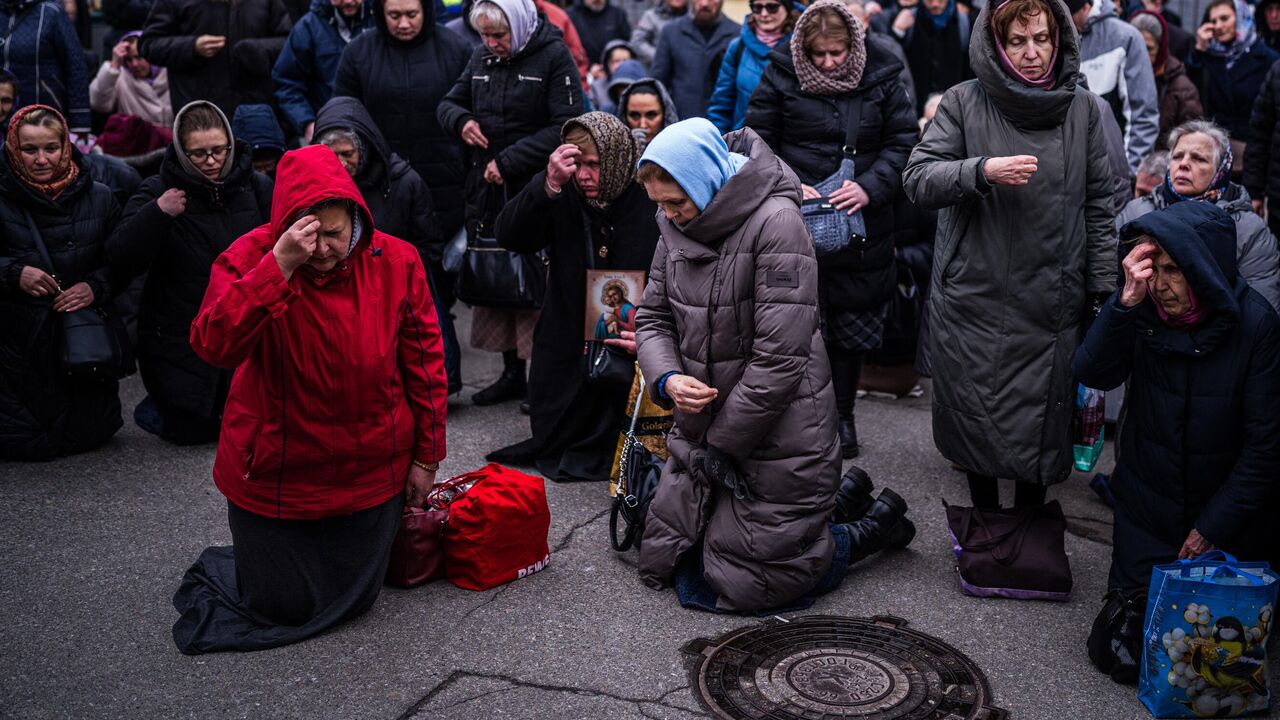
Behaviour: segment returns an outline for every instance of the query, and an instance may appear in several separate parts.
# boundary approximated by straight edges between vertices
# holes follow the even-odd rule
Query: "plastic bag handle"
[[[1204,562],[1221,562],[1227,567],[1238,570],[1238,560],[1232,555],[1222,550],[1215,549],[1205,553],[1193,559],[1180,559],[1179,562],[1182,566],[1180,575],[1183,577],[1188,577],[1193,564]]]
[[[1242,571],[1236,567],[1231,565],[1222,565],[1216,569],[1210,579],[1216,580],[1222,575],[1227,575],[1247,579],[1252,586],[1261,586],[1266,585],[1266,582],[1257,576],[1251,573]]]

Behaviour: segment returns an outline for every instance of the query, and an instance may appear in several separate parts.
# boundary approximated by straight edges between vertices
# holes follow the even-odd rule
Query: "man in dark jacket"
[[[311,9],[292,29],[272,71],[276,99],[296,134],[310,142],[316,113],[331,97],[341,55],[347,44],[364,30],[373,26],[374,20],[369,5],[360,0],[312,0]]]
[[[401,155],[428,185],[432,197],[440,211],[440,222],[445,236],[450,236],[462,226],[463,184],[465,173],[465,152],[462,144],[437,121],[436,108],[466,67],[472,53],[471,47],[459,36],[435,23],[433,3],[422,3],[418,19],[420,26],[415,34],[393,34],[388,28],[389,19],[380,0],[373,0],[376,32],[363,33],[348,45],[342,56],[334,86],[334,96],[351,96],[362,102],[392,150]]]
[[[1153,565],[1196,556],[1216,547],[1250,560],[1270,557],[1273,534],[1260,527],[1274,514],[1275,491],[1280,480],[1280,316],[1236,272],[1236,229],[1230,215],[1208,203],[1180,203],[1127,224],[1122,232],[1130,247],[1124,262],[1125,286],[1110,297],[1075,356],[1072,369],[1080,381],[1089,387],[1112,389],[1127,381],[1126,418],[1119,436],[1119,458],[1111,486],[1115,495],[1115,539],[1109,587],[1129,592],[1146,588]]]
[[[682,118],[704,117],[720,66],[715,61],[722,56],[730,42],[740,34],[740,25],[721,14],[722,0],[693,0],[691,13],[668,23],[660,32],[651,69],[651,76],[663,83],[670,91]]]
[[[583,0],[568,7],[568,14],[582,41],[585,53],[591,62],[603,62],[601,58],[606,44],[614,40],[630,40],[631,30],[625,11],[608,0]]]
[[[227,2],[219,0],[156,0],[143,31],[139,51],[150,63],[168,68],[171,100],[175,113],[192,101],[202,99],[212,101],[230,118],[241,103],[272,103],[274,96],[271,79],[271,69],[292,26],[287,10],[281,0],[258,0],[254,2]]]

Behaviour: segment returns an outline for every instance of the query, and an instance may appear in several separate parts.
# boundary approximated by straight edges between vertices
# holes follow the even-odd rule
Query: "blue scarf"
[[[940,30],[946,27],[946,26],[954,16],[956,11],[956,0],[948,0],[948,4],[942,13],[936,16],[929,13],[922,3],[917,4],[917,22],[921,21],[921,15],[929,18],[932,22],[936,29]]]

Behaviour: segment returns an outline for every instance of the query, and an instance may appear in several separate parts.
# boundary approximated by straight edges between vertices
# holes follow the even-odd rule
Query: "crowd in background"
[[[819,0],[811,4],[751,0],[745,18],[727,17],[720,0],[582,0],[564,8],[548,0],[104,0],[105,38],[94,48],[84,0],[0,0],[0,127],[5,131],[0,190],[0,459],[40,460],[94,449],[123,425],[117,377],[60,373],[57,315],[98,307],[123,320],[147,397],[129,411],[139,427],[178,445],[226,441],[224,417],[240,375],[192,325],[219,328],[213,286],[234,243],[269,224],[279,238],[310,202],[296,176],[275,186],[282,156],[323,176],[330,156],[285,154],[296,147],[324,146],[346,172],[345,201],[364,208],[376,229],[415,248],[437,322],[448,395],[464,389],[460,342],[503,356],[501,376],[469,397],[477,406],[510,402],[530,415],[531,437],[489,455],[560,481],[608,478],[628,388],[588,384],[581,330],[588,270],[654,271],[638,315],[639,357],[658,400],[675,405],[679,424],[731,391],[682,374],[715,363],[753,379],[736,361],[774,341],[816,363],[786,375],[816,393],[831,381],[831,419],[778,408],[778,425],[740,431],[778,452],[769,462],[796,476],[860,454],[855,404],[864,389],[908,396],[932,375],[935,443],[966,474],[974,506],[1000,507],[997,478],[1017,480],[1015,506],[1039,505],[1070,468],[1070,398],[1078,380],[1109,388],[1130,383],[1129,414],[1116,477],[1118,551],[1110,586],[1131,592],[1158,558],[1243,543],[1233,518],[1268,504],[1276,468],[1280,274],[1280,0],[1143,0],[1118,6],[1114,0]],[[727,197],[751,211],[793,197],[858,215],[863,229],[811,267],[773,266],[762,286],[728,269],[724,281],[702,276],[724,246],[764,263],[794,252],[794,229],[726,209]],[[467,339],[453,325],[457,274],[449,254],[484,238],[531,257],[548,273],[542,308],[475,305]],[[855,559],[911,541],[903,502],[890,493],[875,504],[876,529],[831,530],[808,514],[789,531],[807,538],[802,555]],[[737,528],[765,520],[740,520],[706,541],[721,610],[771,607],[814,590],[814,583],[757,595],[779,568],[745,579]],[[759,330],[793,300],[756,300],[812,271],[814,330],[779,339]],[[1194,476],[1213,487],[1186,492],[1178,507],[1208,507],[1201,520],[1165,518],[1160,477]],[[677,534],[655,541],[641,571],[667,578],[683,546]],[[822,470],[822,492],[774,499],[825,513],[840,479]],[[829,419],[838,442],[832,453],[788,446],[788,434],[823,431]],[[671,354],[656,350],[691,306],[701,314]],[[1194,467],[1165,467],[1159,443],[1196,453]],[[701,284],[742,297],[717,303],[688,294]],[[744,473],[767,486],[770,464]],[[636,355],[630,331],[614,344]]]

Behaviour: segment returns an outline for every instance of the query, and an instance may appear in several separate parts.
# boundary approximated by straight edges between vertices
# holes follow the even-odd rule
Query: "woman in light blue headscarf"
[[[641,157],[637,178],[662,211],[658,219],[661,234],[645,294],[636,316],[640,364],[655,402],[674,411],[675,425],[668,438],[670,457],[648,511],[640,553],[640,575],[652,588],[675,584],[682,604],[713,611],[744,612],[803,607],[841,582],[849,565],[881,549],[906,546],[915,534],[902,499],[887,489],[875,500],[865,476],[842,481],[834,399],[824,342],[818,329],[817,266],[811,240],[800,213],[801,187],[798,178],[749,127],[722,137],[707,119],[694,119],[673,124],[657,135]]]

